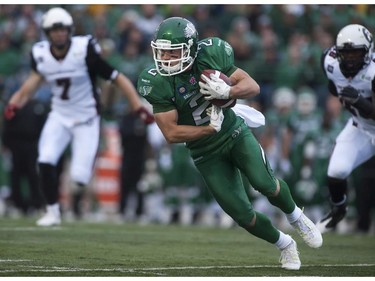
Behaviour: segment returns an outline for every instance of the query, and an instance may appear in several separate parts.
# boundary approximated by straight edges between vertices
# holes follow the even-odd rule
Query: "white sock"
[[[287,219],[289,223],[293,223],[297,220],[298,220],[302,213],[302,210],[297,206],[295,206],[295,208],[292,213],[288,214],[286,214]]]
[[[278,240],[274,245],[280,250],[282,250],[288,246],[292,241],[292,240],[291,236],[285,234],[279,230],[280,236]]]

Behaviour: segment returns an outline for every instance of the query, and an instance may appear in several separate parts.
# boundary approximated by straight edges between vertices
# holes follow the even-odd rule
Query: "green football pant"
[[[267,233],[254,234],[260,231],[256,229],[251,230],[250,224],[256,214],[253,209],[248,192],[243,183],[240,171],[247,177],[252,187],[270,199],[275,192],[277,187],[277,181],[262,149],[250,130],[246,125],[242,125],[240,134],[227,140],[220,150],[205,156],[203,161],[195,164],[202,175],[208,188],[224,211],[229,215],[240,225],[255,235],[273,243],[277,242],[278,236],[278,232],[263,215],[259,222],[269,229],[271,237],[265,237]],[[295,205],[290,196],[284,196],[283,201],[288,197],[288,208],[281,208],[291,212]],[[286,204],[278,204],[277,197],[273,197],[272,204],[281,207]],[[285,190],[289,193],[288,186],[283,184]]]

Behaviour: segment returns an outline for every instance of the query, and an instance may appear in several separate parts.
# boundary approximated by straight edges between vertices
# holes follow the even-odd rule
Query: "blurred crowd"
[[[150,44],[155,29],[164,18],[175,16],[186,17],[196,25],[200,38],[216,36],[227,40],[234,49],[236,65],[247,71],[261,86],[261,95],[245,102],[263,112],[266,117],[266,125],[253,130],[262,145],[276,174],[287,181],[297,202],[316,223],[328,209],[328,191],[326,185],[326,174],[329,157],[336,137],[344,125],[349,115],[342,109],[338,100],[330,95],[320,61],[323,50],[335,44],[336,33],[344,26],[351,23],[362,24],[374,33],[375,18],[370,16],[375,10],[375,5],[202,5],[164,5],[145,4],[141,5],[63,5],[73,16],[76,35],[91,34],[97,38],[106,60],[136,83],[139,72],[153,62]],[[223,214],[208,193],[182,145],[168,145],[154,126],[144,128],[129,116],[126,102],[113,86],[102,82],[102,100],[105,110],[103,116],[103,128],[116,128],[118,141],[112,142],[113,137],[104,129],[99,161],[112,153],[119,156],[120,161],[115,168],[130,167],[130,172],[121,170],[117,177],[128,173],[134,176],[119,179],[119,193],[113,212],[128,221],[234,226],[232,220]],[[53,5],[0,5],[0,83],[1,111],[11,95],[19,87],[30,70],[30,59],[29,54],[32,44],[44,38],[40,25],[42,14]],[[26,168],[15,174],[9,152],[21,135],[30,143],[38,138],[38,134],[19,134],[31,127],[41,127],[27,122],[19,122],[17,126],[10,128],[1,120],[0,127],[1,132],[2,156],[0,162],[0,201],[0,214],[9,215],[17,209],[26,216],[41,208],[43,203],[28,186],[32,177]],[[374,189],[369,187],[375,176],[375,161],[371,160],[354,172],[350,179],[350,207],[347,224],[340,231],[356,230],[368,233],[372,224],[374,209]],[[83,203],[73,198],[66,200],[65,213],[82,216],[86,213],[99,213],[105,199],[95,197],[94,187]],[[23,120],[30,120],[36,116],[41,123],[48,112],[50,93],[48,88],[41,87]],[[257,210],[268,213],[270,208],[254,191],[253,205]],[[18,184],[24,187],[23,194],[12,196],[12,177],[18,179]],[[275,217],[282,226],[284,220],[279,213],[267,214]],[[61,196],[70,197],[64,189],[63,177]],[[124,154],[124,150],[134,152]]]

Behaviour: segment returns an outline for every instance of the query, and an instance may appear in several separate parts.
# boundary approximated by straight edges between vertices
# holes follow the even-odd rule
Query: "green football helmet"
[[[198,47],[198,33],[194,25],[186,19],[181,17],[172,17],[165,20],[161,23],[156,31],[153,41],[151,41],[151,45],[153,52],[153,56],[158,73],[163,76],[172,76],[183,72],[189,68],[193,63],[197,55]],[[162,59],[162,53],[169,50],[180,50],[182,58],[166,60]]]

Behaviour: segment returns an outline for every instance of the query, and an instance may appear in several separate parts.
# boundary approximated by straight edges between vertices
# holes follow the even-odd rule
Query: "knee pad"
[[[70,172],[72,181],[73,181],[82,185],[87,185],[90,181],[92,175],[92,171],[87,169],[82,169],[78,168],[74,169],[71,167],[71,171]]]
[[[334,165],[330,164],[328,168],[327,174],[329,178],[333,178],[343,180],[347,178],[351,173],[353,169],[352,165],[351,163],[339,162],[338,162]]]
[[[254,186],[253,184],[253,188],[259,192],[263,195],[267,197],[270,197],[275,196],[274,194],[277,189],[278,184],[276,179],[272,180],[270,180],[261,184],[257,185],[259,186]]]
[[[251,210],[250,213],[242,214],[235,218],[233,218],[238,224],[239,226],[244,228],[247,229],[252,226],[251,223],[255,216],[255,211],[253,210]]]

